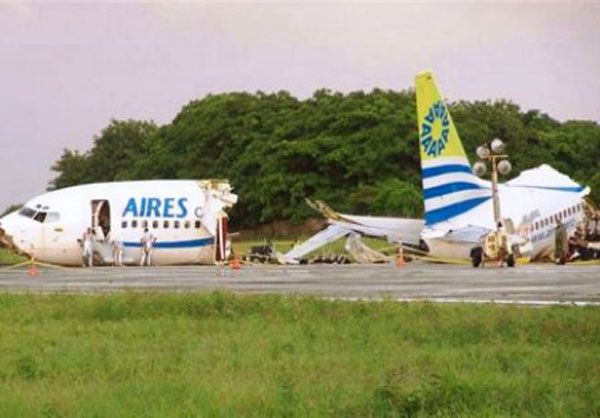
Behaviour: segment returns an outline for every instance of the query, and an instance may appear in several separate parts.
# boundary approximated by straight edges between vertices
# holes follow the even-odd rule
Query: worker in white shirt
[[[151,256],[153,245],[156,241],[156,237],[150,232],[148,228],[144,228],[144,234],[141,239],[142,249],[142,256],[140,266],[150,266],[151,262]]]
[[[109,233],[108,238],[112,254],[113,261],[113,265],[118,267],[122,266],[122,257],[124,250],[122,243],[117,239],[112,237],[112,234]]]
[[[93,267],[93,258],[95,237],[92,228],[88,228],[83,235],[82,243],[83,249],[83,253],[82,255],[84,263],[84,266],[88,266]]]

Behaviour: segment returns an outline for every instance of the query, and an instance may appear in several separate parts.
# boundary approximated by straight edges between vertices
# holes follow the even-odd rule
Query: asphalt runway
[[[243,266],[239,271],[227,267],[203,266],[151,267],[40,268],[38,276],[30,277],[26,269],[0,270],[0,291],[15,292],[80,292],[87,293],[128,290],[143,291],[203,291],[224,290],[242,293],[256,293],[275,292],[285,294],[309,294],[327,297],[349,299],[364,299],[425,300],[445,302],[481,302],[542,304],[567,303],[600,305],[600,265],[579,265],[557,266],[550,264],[532,264],[508,268],[489,267],[476,269],[467,266],[432,264],[416,262],[401,268],[391,265],[313,265],[291,266]]]

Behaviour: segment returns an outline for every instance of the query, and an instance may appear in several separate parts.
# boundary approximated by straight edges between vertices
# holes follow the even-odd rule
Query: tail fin
[[[468,211],[491,198],[491,189],[473,174],[467,157],[447,107],[443,100],[431,71],[422,71],[415,76],[417,107],[417,114],[419,129],[419,140],[425,209],[425,220],[427,225],[449,220]]]

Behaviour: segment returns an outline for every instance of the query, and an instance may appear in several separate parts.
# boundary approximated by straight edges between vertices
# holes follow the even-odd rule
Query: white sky
[[[91,147],[93,137],[113,119],[151,119],[160,124],[169,123],[183,105],[210,92],[287,90],[303,99],[319,88],[346,91],[377,88],[401,90],[412,86],[414,73],[426,68],[433,68],[446,98],[453,100],[511,99],[524,109],[537,108],[557,119],[589,119],[600,121],[600,2],[552,4],[414,4],[312,3],[286,4],[268,3],[208,4],[46,4],[0,3],[0,211],[11,203],[20,203],[44,191],[52,175],[50,167],[65,147],[85,151]]]

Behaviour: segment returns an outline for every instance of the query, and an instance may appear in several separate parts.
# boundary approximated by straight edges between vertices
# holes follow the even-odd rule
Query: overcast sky
[[[434,69],[445,98],[475,100],[508,98],[526,109],[537,108],[560,120],[575,119],[600,120],[600,3],[560,4],[347,4],[325,3],[297,4],[89,4],[32,5],[20,3],[0,4],[0,211],[11,203],[20,203],[44,191],[53,174],[49,168],[65,148],[89,150],[94,136],[113,119],[151,119],[160,124],[169,123],[184,104],[209,92],[286,90],[303,99],[320,87],[347,92],[377,88],[398,90],[411,87],[415,73],[426,68]]]

